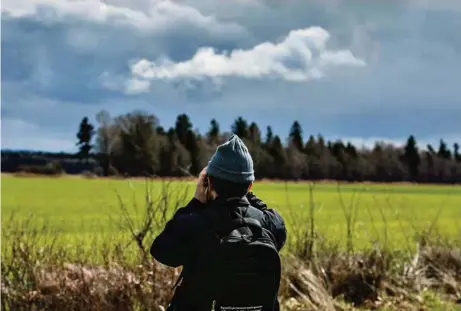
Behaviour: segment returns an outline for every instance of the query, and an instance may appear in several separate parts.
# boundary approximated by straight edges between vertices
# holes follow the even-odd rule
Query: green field
[[[344,241],[346,234],[346,223],[345,210],[357,215],[353,230],[354,244],[358,247],[369,247],[374,240],[384,242],[387,234],[388,245],[392,247],[413,247],[416,233],[430,228],[447,237],[459,237],[461,225],[461,187],[449,186],[416,185],[356,184],[342,184],[338,193],[338,186],[333,183],[320,183],[315,185],[313,195],[315,222],[316,228],[321,235],[332,241]],[[121,214],[120,203],[116,193],[121,197],[132,215],[141,215],[144,204],[146,191],[146,182],[141,180],[89,179],[74,177],[51,178],[2,176],[2,227],[6,225],[13,212],[16,220],[32,216],[32,222],[39,226],[46,222],[52,228],[59,229],[70,242],[83,241],[108,234],[113,237],[127,233],[117,225]],[[277,209],[284,217],[288,226],[290,237],[294,237],[293,232],[306,227],[310,206],[309,184],[305,183],[274,183],[263,182],[254,184],[254,192],[271,207]],[[188,185],[191,198],[194,188],[194,183],[174,182],[169,191],[182,188]],[[153,181],[149,183],[154,200],[158,195],[163,184],[159,181]]]

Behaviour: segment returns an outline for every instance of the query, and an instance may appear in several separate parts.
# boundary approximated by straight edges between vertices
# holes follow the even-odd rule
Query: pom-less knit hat
[[[207,169],[207,175],[229,181],[238,183],[253,182],[254,178],[253,160],[247,148],[242,140],[235,134],[230,137],[228,141],[218,147],[208,164]]]

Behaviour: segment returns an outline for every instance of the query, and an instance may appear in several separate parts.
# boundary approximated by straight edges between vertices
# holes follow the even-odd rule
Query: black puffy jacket
[[[246,197],[223,200],[219,198],[208,204],[204,204],[194,198],[184,207],[179,209],[170,221],[168,221],[164,229],[155,239],[150,249],[151,254],[155,259],[161,263],[171,267],[183,266],[183,271],[193,269],[191,263],[201,248],[206,246],[206,241],[210,239],[210,218],[215,218],[216,220],[229,214],[229,210],[240,215],[258,220],[264,228],[268,230],[273,234],[277,248],[280,252],[286,241],[287,235],[286,227],[283,218],[275,210],[271,209],[252,193],[248,193]],[[200,215],[204,213],[209,214],[206,218]],[[184,281],[186,281],[187,273],[184,273]],[[179,299],[176,294],[173,300]]]

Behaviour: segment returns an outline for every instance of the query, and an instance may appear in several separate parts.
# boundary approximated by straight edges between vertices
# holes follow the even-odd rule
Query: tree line
[[[244,140],[253,157],[255,168],[256,178],[292,180],[323,180],[391,182],[461,183],[461,157],[459,143],[449,146],[442,138],[437,146],[428,145],[421,149],[413,135],[409,136],[403,147],[377,141],[372,148],[358,147],[349,142],[339,140],[329,141],[321,135],[306,135],[298,121],[294,121],[289,129],[287,139],[281,139],[268,125],[263,138],[259,125],[254,122],[249,122],[242,117],[237,117],[228,131],[222,129],[216,119],[211,120],[207,131],[203,134],[194,129],[191,119],[185,114],[178,115],[174,126],[167,128],[163,127],[155,115],[141,111],[136,111],[113,117],[106,111],[100,111],[96,117],[96,124],[91,124],[88,117],[84,117],[80,122],[76,136],[76,144],[79,148],[78,154],[14,151],[2,151],[2,172],[26,172],[50,174],[60,173],[77,174],[84,172],[104,176],[144,176],[177,177],[196,175],[207,163],[217,146],[225,142],[233,132]]]
[[[271,127],[267,125],[265,138],[261,135],[260,127],[254,122],[249,122],[242,117],[236,118],[229,131],[223,131],[216,119],[211,119],[208,131],[203,134],[194,129],[191,119],[185,114],[178,115],[174,126],[167,128],[162,127],[157,116],[141,111],[135,111],[119,116],[113,117],[106,111],[102,111],[96,116],[97,126],[91,125],[87,116],[81,120],[77,136],[80,151],[78,155],[82,160],[96,159],[99,164],[102,175],[147,176],[175,176],[196,175],[206,164],[218,145],[226,141],[233,131],[245,141],[253,157],[257,178],[293,180],[321,180],[403,182],[461,183],[461,157],[459,143],[449,147],[442,138],[436,148],[428,144],[424,150],[420,149],[414,136],[410,135],[405,145],[401,147],[377,141],[373,148],[356,147],[352,143],[339,140],[332,141],[326,140],[321,134],[306,136],[299,122],[295,120],[289,130],[287,139],[283,141],[280,136],[274,134]]]

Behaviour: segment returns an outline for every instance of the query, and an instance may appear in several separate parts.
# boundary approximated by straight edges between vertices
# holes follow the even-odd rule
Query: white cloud
[[[183,62],[174,62],[169,59],[160,59],[156,61],[140,60],[131,66],[132,76],[136,79],[140,78],[155,80],[194,79],[227,77],[231,76],[244,78],[259,79],[266,77],[271,77],[296,82],[319,78],[323,76],[328,68],[340,66],[365,66],[365,62],[357,58],[348,50],[328,50],[326,45],[331,35],[325,29],[318,27],[312,27],[304,29],[293,30],[279,43],[266,42],[259,44],[248,50],[239,49],[226,53],[219,54],[211,47],[200,48],[191,59]],[[141,92],[147,88],[139,88]]]
[[[149,90],[150,86],[150,85],[149,81],[137,79],[132,79],[128,81],[125,89],[127,94],[134,94],[146,92]]]
[[[217,34],[230,35],[237,35],[245,32],[244,28],[234,23],[222,23],[217,20],[215,16],[206,16],[196,9],[192,7],[180,4],[174,1],[166,0],[154,0],[150,1],[148,7],[144,10],[137,10],[118,4],[109,4],[105,1],[99,0],[2,0],[2,13],[5,13],[14,18],[25,17],[33,17],[41,20],[66,21],[70,17],[74,17],[100,23],[134,27],[139,30],[143,30],[158,33],[170,28],[174,28],[181,24],[186,24],[195,26]]]
[[[147,92],[150,88],[150,82],[146,80],[137,78],[129,79],[128,80],[121,76],[117,75],[112,75],[107,72],[105,72],[99,76],[99,84],[107,89],[117,92],[121,92],[128,95],[132,95]]]

